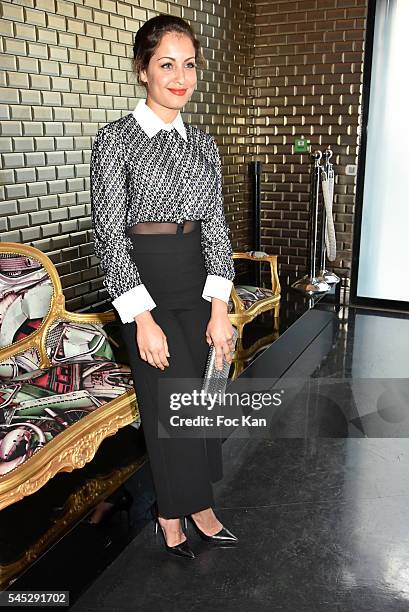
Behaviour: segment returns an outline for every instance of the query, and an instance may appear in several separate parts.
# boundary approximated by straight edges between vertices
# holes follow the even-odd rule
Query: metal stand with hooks
[[[321,250],[319,278],[329,284],[339,283],[340,279],[336,274],[326,269],[326,247],[328,235],[326,208],[324,204],[322,212]],[[326,179],[333,179],[334,175],[333,170],[333,166],[330,160],[333,154],[332,150],[328,147],[324,152],[325,160],[323,173]],[[333,198],[333,192],[330,193],[331,203]]]
[[[309,256],[310,274],[294,282],[291,286],[295,289],[303,292],[309,295],[313,295],[317,293],[324,293],[330,289],[330,285],[322,278],[316,275],[317,240],[318,228],[318,208],[319,198],[320,176],[321,167],[320,162],[323,153],[319,150],[312,154],[314,161],[314,166],[312,174],[310,206],[310,225],[309,229],[310,243],[310,252]]]

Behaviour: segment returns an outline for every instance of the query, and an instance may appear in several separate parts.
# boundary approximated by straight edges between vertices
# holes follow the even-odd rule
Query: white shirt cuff
[[[140,284],[129,290],[112,301],[112,305],[114,306],[118,313],[122,322],[127,323],[133,322],[135,316],[146,310],[152,310],[156,305],[156,304],[147,290],[144,284]]]
[[[233,284],[233,281],[217,275],[208,274],[206,280],[203,291],[202,296],[205,300],[211,301],[211,298],[214,297],[218,298],[224,301],[228,304]]]

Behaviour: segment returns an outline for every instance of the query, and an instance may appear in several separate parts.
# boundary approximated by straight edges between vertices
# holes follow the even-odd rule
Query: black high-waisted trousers
[[[223,478],[221,437],[179,437],[167,438],[158,436],[158,380],[165,377],[186,378],[199,378],[203,376],[209,346],[206,341],[205,331],[211,314],[211,302],[204,299],[201,295],[207,274],[201,248],[199,221],[193,230],[188,233],[160,234],[130,234],[133,247],[131,255],[138,267],[142,280],[157,305],[150,313],[166,335],[170,355],[168,359],[169,365],[162,370],[151,365],[140,357],[136,339],[136,322],[122,324],[121,329],[128,353],[140,415],[156,493],[159,513],[166,518],[175,518],[214,506],[212,483]]]

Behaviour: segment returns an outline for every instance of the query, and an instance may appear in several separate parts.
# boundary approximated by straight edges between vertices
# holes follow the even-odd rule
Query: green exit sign
[[[294,144],[294,149],[295,153],[308,153],[310,150],[310,140],[308,140],[303,137],[295,139]]]

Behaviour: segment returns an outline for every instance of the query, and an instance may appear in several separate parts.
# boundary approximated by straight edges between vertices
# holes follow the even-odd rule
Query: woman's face
[[[147,70],[140,71],[140,80],[147,83],[148,97],[153,104],[165,107],[169,109],[180,109],[189,101],[197,85],[195,50],[191,39],[186,35],[173,32],[167,32],[163,36],[159,45],[151,58]]]

